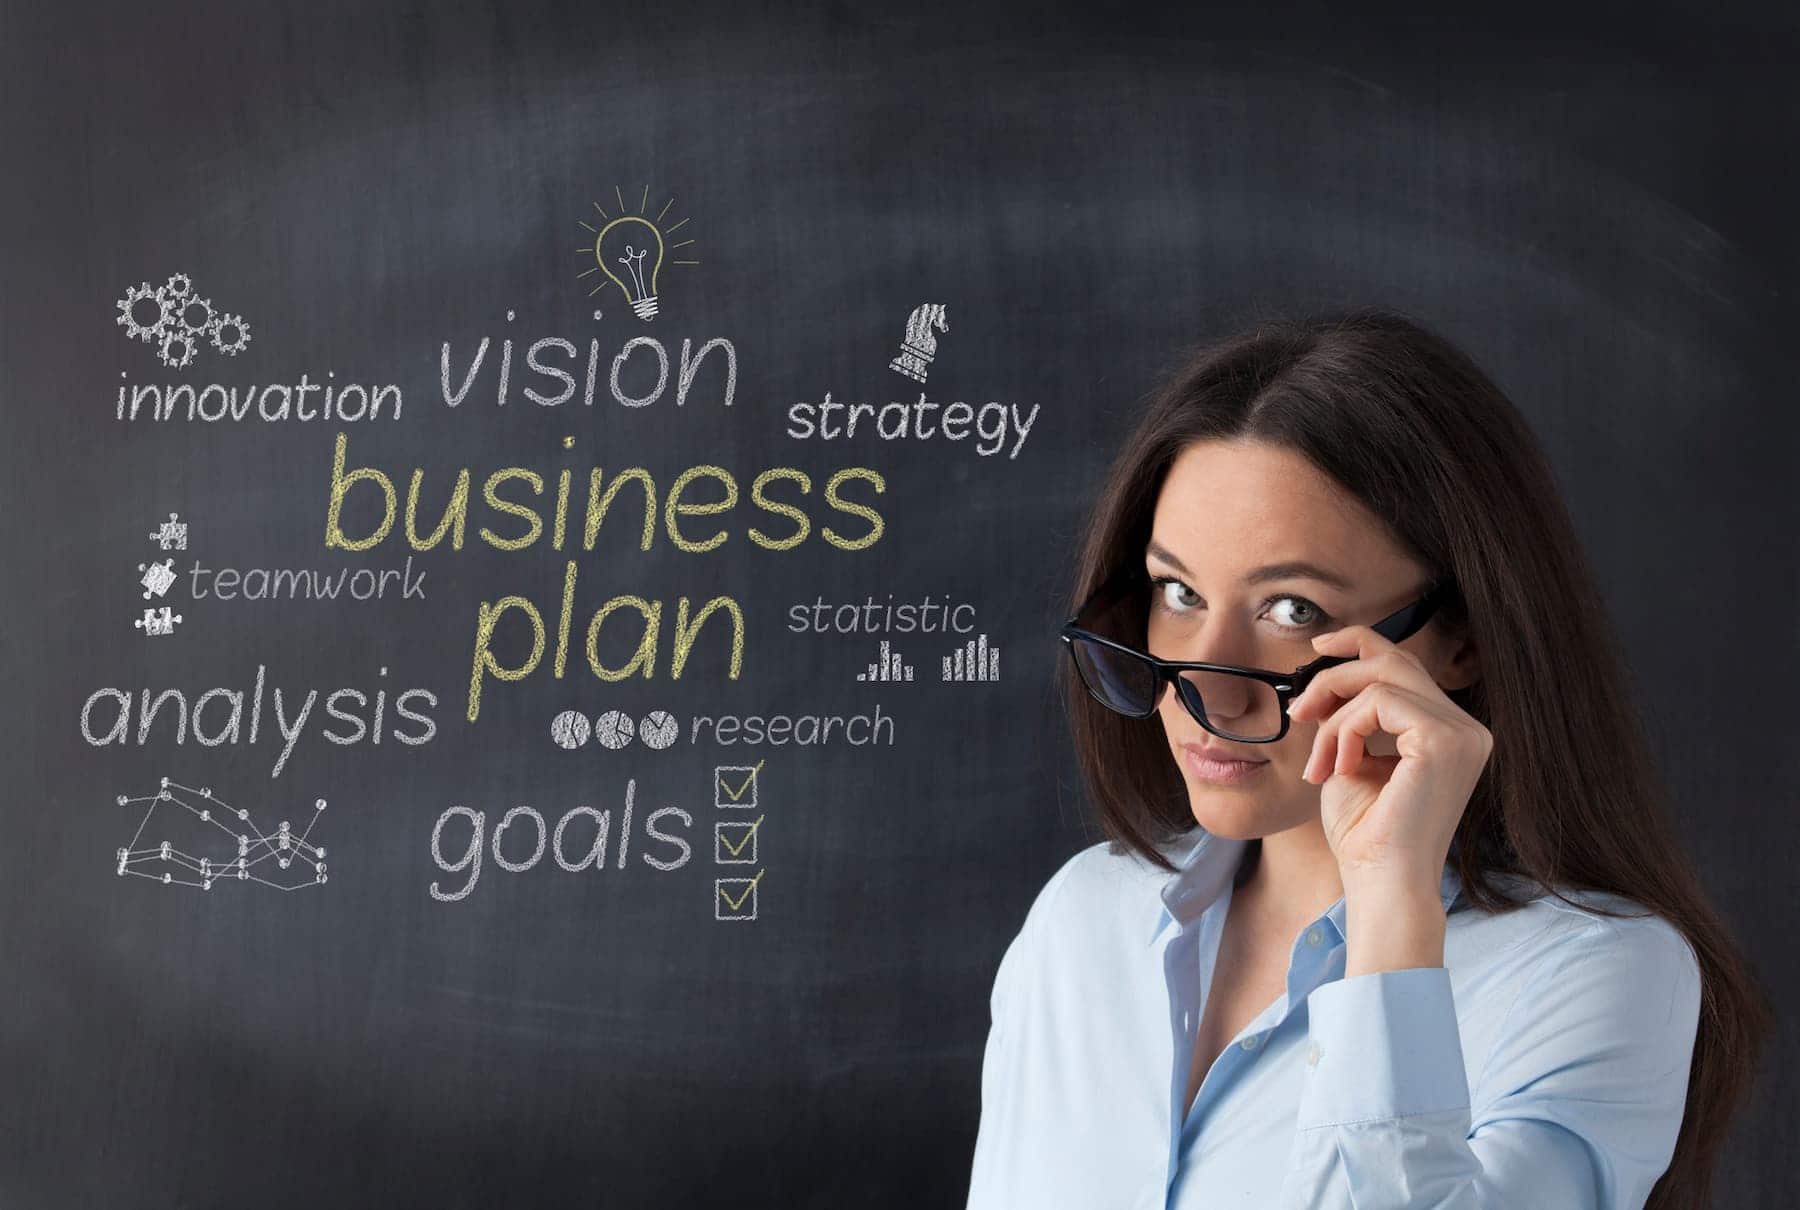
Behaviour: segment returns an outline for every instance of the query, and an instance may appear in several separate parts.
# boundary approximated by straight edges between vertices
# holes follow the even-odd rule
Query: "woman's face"
[[[1427,581],[1427,572],[1389,538],[1385,526],[1305,458],[1282,447],[1248,439],[1191,443],[1173,462],[1157,501],[1144,565],[1153,582],[1146,645],[1158,657],[1230,664],[1286,672],[1318,657],[1310,638],[1347,625],[1370,625],[1413,600]],[[1318,818],[1320,788],[1301,779],[1319,723],[1295,721],[1281,740],[1267,744],[1228,741],[1203,729],[1167,686],[1157,707],[1173,757],[1183,776],[1195,820],[1210,832],[1232,838],[1253,838],[1280,832]],[[1467,653],[1433,624],[1399,644],[1420,658],[1440,684],[1467,684]],[[1189,744],[1212,746],[1232,758],[1267,761],[1245,779],[1220,782],[1198,766]],[[1247,696],[1227,701],[1203,686],[1211,720],[1230,731],[1232,718],[1251,709]],[[1377,732],[1365,745],[1370,753],[1394,755],[1393,737]]]

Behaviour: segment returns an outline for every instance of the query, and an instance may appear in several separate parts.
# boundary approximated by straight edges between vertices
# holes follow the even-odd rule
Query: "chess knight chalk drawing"
[[[902,348],[898,356],[890,362],[890,368],[921,383],[927,380],[928,365],[935,358],[936,340],[933,331],[948,332],[945,304],[922,304],[911,313],[907,323]]]

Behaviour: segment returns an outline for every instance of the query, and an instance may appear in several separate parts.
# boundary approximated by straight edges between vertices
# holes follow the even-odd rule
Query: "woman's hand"
[[[1321,719],[1304,775],[1308,781],[1322,781],[1321,820],[1345,886],[1346,912],[1380,922],[1381,937],[1371,928],[1352,933],[1346,974],[1442,963],[1443,911],[1438,888],[1451,839],[1493,746],[1491,732],[1447,697],[1416,656],[1360,624],[1313,638],[1319,654],[1354,656],[1350,662],[1323,670],[1289,705],[1293,720]],[[1366,750],[1365,739],[1379,731],[1394,737],[1397,756],[1376,755]]]

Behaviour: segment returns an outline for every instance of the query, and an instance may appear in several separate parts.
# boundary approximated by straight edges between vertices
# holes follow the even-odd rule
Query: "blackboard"
[[[1794,181],[1765,165],[1795,135],[1791,17],[1695,23],[1677,10],[1424,22],[1398,16],[1047,9],[556,5],[4,6],[4,587],[0,905],[0,1200],[9,1205],[958,1205],[966,1184],[992,975],[1033,894],[1065,857],[1093,841],[1052,687],[1075,533],[1133,406],[1188,346],[1269,313],[1380,301],[1432,321],[1489,367],[1542,433],[1616,607],[1698,861],[1753,954],[1780,943],[1795,752],[1751,724],[1795,673],[1791,370]],[[1721,1205],[1791,1204],[1800,1184],[1765,1164],[1800,1082],[1771,1077],[1721,1165]],[[433,535],[467,469],[467,528]],[[594,474],[609,507],[587,542]]]

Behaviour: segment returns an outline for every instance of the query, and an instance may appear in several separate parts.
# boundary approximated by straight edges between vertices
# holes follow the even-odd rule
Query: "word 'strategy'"
[[[914,403],[892,402],[881,404],[835,402],[827,391],[821,403],[798,401],[789,407],[786,434],[795,440],[855,438],[859,419],[873,416],[876,435],[885,440],[913,438],[924,441],[938,437],[955,442],[976,436],[976,453],[989,457],[1011,447],[1008,459],[1016,459],[1042,406],[1036,403],[1024,414],[1019,405],[988,401],[978,407],[961,401],[945,404],[929,401],[923,392]]]

